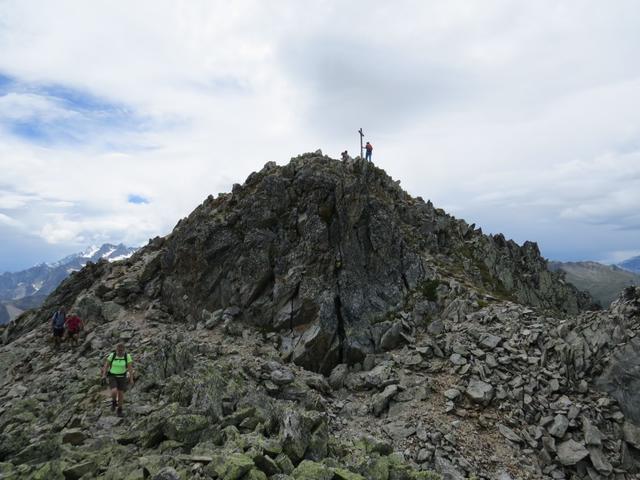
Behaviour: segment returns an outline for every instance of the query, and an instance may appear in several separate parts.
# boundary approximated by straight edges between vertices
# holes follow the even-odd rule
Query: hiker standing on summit
[[[365,156],[365,160],[370,161],[371,161],[372,153],[373,148],[371,144],[367,140],[365,147],[365,152],[366,150]]]
[[[131,355],[125,353],[124,343],[117,343],[115,351],[109,354],[102,369],[102,380],[106,379],[108,375],[112,398],[111,409],[113,411],[117,409],[117,415],[122,417],[123,413],[124,393],[127,387],[127,382],[133,386],[134,380],[134,375]]]

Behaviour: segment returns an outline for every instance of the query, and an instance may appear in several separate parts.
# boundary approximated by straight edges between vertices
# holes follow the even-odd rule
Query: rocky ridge
[[[82,252],[70,255],[54,263],[42,263],[28,269],[16,272],[7,272],[0,274],[0,324],[5,323],[15,318],[23,311],[40,306],[46,298],[71,272],[80,270],[89,262],[96,262],[102,259],[115,261],[130,257],[137,249],[120,244],[116,245],[110,244],[104,244],[100,247],[94,246],[89,248]]]
[[[0,472],[8,478],[147,478],[404,479],[441,477],[448,478],[636,478],[640,448],[637,405],[639,349],[637,338],[640,290],[630,289],[607,311],[580,312],[589,300],[548,270],[534,243],[518,246],[500,236],[489,236],[418,199],[412,199],[378,168],[362,163],[344,164],[310,153],[282,168],[270,163],[231,193],[208,199],[165,239],[156,239],[126,262],[90,264],[58,287],[42,311],[30,312],[2,330],[1,364],[7,365],[0,402]],[[103,389],[96,381],[97,369],[117,338],[125,341],[135,358],[140,380],[129,394],[126,420],[111,416]],[[74,305],[89,322],[90,332],[79,349],[54,352],[47,343],[42,313],[56,304]]]
[[[554,271],[561,271],[565,273],[565,280],[580,289],[589,292],[592,297],[603,307],[608,307],[613,300],[617,299],[622,291],[629,286],[640,286],[640,275],[634,273],[614,265],[605,265],[595,262],[549,262],[549,268]]]

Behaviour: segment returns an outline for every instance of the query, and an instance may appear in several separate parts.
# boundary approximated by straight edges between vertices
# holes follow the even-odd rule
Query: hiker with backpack
[[[58,348],[63,337],[65,329],[66,312],[64,307],[61,307],[55,311],[51,318],[51,322],[53,337],[54,344],[56,348]]]
[[[116,350],[109,354],[102,369],[101,375],[103,380],[109,379],[109,386],[111,390],[112,403],[111,404],[111,410],[115,411],[117,407],[117,415],[122,417],[123,413],[124,393],[127,387],[127,383],[133,385],[134,381],[134,375],[131,355],[125,352],[125,348],[123,343],[116,344]]]
[[[371,161],[372,153],[373,148],[371,144],[367,140],[365,147],[365,152],[366,150],[365,156],[365,160],[370,161]]]
[[[67,338],[76,346],[78,342],[78,337],[80,332],[84,327],[83,321],[79,318],[75,312],[71,312],[71,314],[67,317],[65,321],[65,325],[67,330]]]

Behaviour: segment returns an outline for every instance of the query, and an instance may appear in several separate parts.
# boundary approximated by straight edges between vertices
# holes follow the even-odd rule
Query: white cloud
[[[375,147],[374,159],[412,193],[452,207],[456,215],[519,239],[540,239],[543,251],[568,258],[586,236],[599,239],[577,249],[598,259],[610,251],[632,250],[640,244],[637,207],[640,182],[640,65],[636,60],[640,49],[639,4],[626,0],[605,5],[595,0],[522,2],[498,0],[476,3],[463,0],[424,2],[260,2],[256,0],[230,2],[147,0],[130,3],[17,0],[4,2],[0,25],[0,73],[11,80],[4,85],[0,76],[0,125],[0,211],[19,220],[29,232],[56,243],[83,242],[96,238],[139,243],[156,234],[166,233],[207,196],[226,190],[271,159],[283,164],[294,154],[319,148],[335,156],[345,148],[357,151],[357,129],[362,126]],[[40,130],[15,133],[12,122],[37,122]],[[126,201],[131,193],[151,199],[150,204],[132,205]]]
[[[19,222],[13,218],[5,214],[1,213],[0,214],[0,224],[7,226],[14,227],[19,227],[21,226],[20,222]]]
[[[627,250],[606,252],[606,256],[599,260],[597,260],[601,263],[608,264],[616,264],[620,263],[625,260],[629,259],[636,256],[640,256],[640,249],[636,249],[632,250]]]
[[[14,93],[12,92],[0,97],[0,119],[5,120],[18,120],[22,121],[31,120],[37,117],[40,121],[52,121],[58,119],[67,119],[75,115],[75,113],[60,107],[57,103],[48,98],[39,95],[31,94]]]

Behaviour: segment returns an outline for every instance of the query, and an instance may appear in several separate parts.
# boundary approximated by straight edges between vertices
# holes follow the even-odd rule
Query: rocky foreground
[[[490,236],[405,193],[382,171],[363,163],[345,164],[312,154],[296,158],[284,168],[270,163],[229,194],[209,198],[168,237],[154,240],[126,262],[90,264],[61,285],[41,310],[27,313],[2,330],[0,397],[0,478],[85,479],[380,479],[633,479],[640,470],[640,289],[628,289],[607,311],[583,311],[590,301],[548,270],[534,243],[520,247],[500,236]],[[99,382],[99,367],[118,340],[124,340],[134,360],[139,380],[127,395],[124,419],[110,412],[108,392]],[[48,341],[47,314],[57,304],[75,307],[88,322],[88,333],[79,347],[55,351]]]

